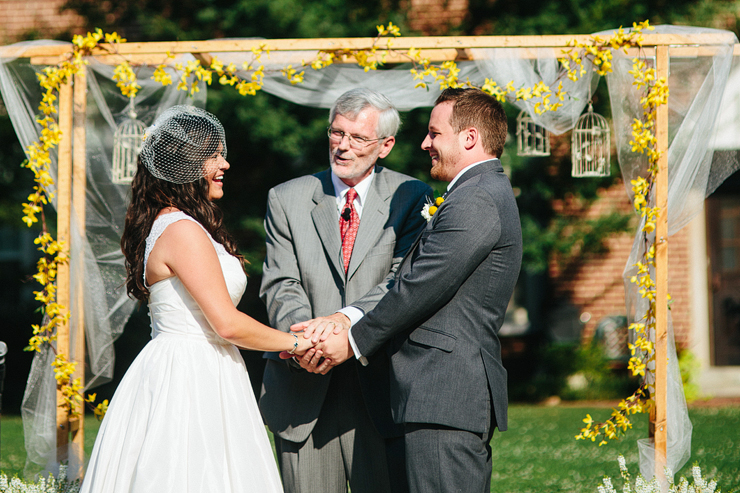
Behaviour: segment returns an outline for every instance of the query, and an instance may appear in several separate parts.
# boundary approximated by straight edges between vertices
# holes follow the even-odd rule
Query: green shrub
[[[701,369],[701,365],[694,353],[687,349],[678,348],[678,362],[683,384],[685,398],[688,403],[692,402],[696,400],[700,397],[700,389],[697,383],[699,373]]]
[[[614,361],[606,357],[603,349],[600,345],[560,344],[550,344],[539,347],[529,360],[534,361],[538,368],[523,379],[521,368],[509,368],[511,381],[509,389],[509,398],[515,402],[538,402],[552,396],[557,396],[565,400],[594,400],[619,399],[632,394],[639,384],[639,380],[630,376],[625,368],[614,365]]]

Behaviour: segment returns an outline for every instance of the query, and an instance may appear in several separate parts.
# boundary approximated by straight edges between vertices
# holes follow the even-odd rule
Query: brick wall
[[[68,11],[61,13],[60,9],[66,0],[0,0],[0,44],[4,45],[13,43],[23,39],[29,33],[33,33],[35,38],[44,39],[54,39],[58,33],[67,31],[78,32],[82,30],[83,20],[75,14]]]
[[[407,22],[411,30],[425,35],[442,35],[449,34],[450,29],[459,25],[464,19],[468,11],[468,0],[410,0],[410,5]]]
[[[582,314],[589,313],[591,318],[584,324],[583,339],[588,341],[593,335],[596,327],[603,318],[610,315],[622,315],[626,314],[624,285],[621,277],[630,254],[635,233],[626,233],[613,236],[607,240],[608,254],[585,259],[567,271],[562,271],[554,260],[550,264],[549,272],[556,298],[567,299],[581,310]],[[690,344],[690,311],[688,259],[689,259],[687,227],[669,239],[669,284],[668,288],[673,300],[671,311],[677,343],[683,347]],[[632,213],[632,207],[621,182],[606,190],[599,191],[600,198],[589,208],[583,217],[592,218],[615,210]],[[555,204],[557,208],[566,209],[568,204]]]

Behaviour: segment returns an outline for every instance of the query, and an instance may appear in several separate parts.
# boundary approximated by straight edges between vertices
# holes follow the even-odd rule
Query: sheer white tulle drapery
[[[87,349],[86,388],[91,389],[110,380],[113,375],[114,358],[113,343],[120,335],[136,303],[126,296],[124,259],[120,247],[120,238],[129,197],[129,185],[115,185],[111,180],[111,166],[113,138],[117,126],[126,117],[128,98],[122,96],[112,79],[114,67],[98,63],[91,59],[88,67],[86,129],[86,202],[84,238],[74,210],[71,215],[70,242],[70,284],[83,286],[85,336]],[[30,476],[44,468],[55,472],[57,468],[56,419],[56,382],[52,370],[53,352],[48,349],[35,355],[22,404],[22,413],[27,456],[26,475]],[[1,48],[0,87],[3,99],[21,144],[25,148],[39,138],[40,129],[35,119],[42,93],[35,75],[44,67],[31,65],[29,59],[11,56],[16,49],[35,44],[50,45],[50,41],[33,41]],[[150,124],[163,109],[176,104],[196,104],[205,107],[205,90],[192,99],[172,86],[165,88],[150,79],[154,69],[142,68],[140,74],[142,88],[136,98],[137,117]],[[79,452],[71,450],[63,455],[70,457],[69,477],[74,477],[80,472],[82,464],[73,463]],[[71,310],[70,333],[73,339],[80,320],[79,313]],[[52,153],[51,175],[57,179],[56,153]],[[75,343],[71,339],[69,360],[76,360],[80,355],[74,354]],[[78,293],[73,289],[71,306],[76,306]]]
[[[121,96],[112,79],[113,68],[90,60],[88,80],[87,138],[87,213],[85,238],[73,238],[73,285],[84,264],[85,322],[90,372],[88,388],[112,376],[113,346],[134,306],[127,298],[123,289],[124,269],[119,243],[127,201],[127,187],[111,183],[111,162],[113,135],[117,124],[126,117],[127,98]],[[736,153],[714,153],[713,132],[717,118],[737,118],[721,103],[731,65],[733,44],[737,41],[732,33],[707,29],[658,26],[654,32],[686,34],[719,33],[726,42],[715,47],[713,55],[671,58],[669,111],[670,125],[668,222],[670,235],[676,232],[702,209],[704,198],[738,168]],[[578,82],[569,81],[557,63],[561,48],[498,48],[470,50],[475,61],[459,62],[460,78],[481,86],[488,77],[504,87],[511,80],[516,87],[531,86],[543,80],[554,92],[561,81],[570,96],[556,113],[534,114],[532,101],[514,103],[518,108],[527,110],[536,122],[557,135],[572,129],[598,83],[598,76],[591,71]],[[402,110],[432,106],[440,90],[417,88],[407,65],[367,72],[357,66],[333,65],[318,71],[307,68],[303,84],[291,85],[278,70],[295,61],[295,53],[274,51],[260,60],[265,66],[264,91],[298,104],[327,108],[345,91],[361,85],[384,93]],[[23,409],[29,463],[47,467],[55,461],[55,382],[49,366],[49,354],[37,354],[28,383]],[[630,180],[646,173],[647,160],[630,151],[631,123],[642,114],[630,71],[631,59],[615,51],[614,73],[607,77],[619,160],[627,190],[631,196]],[[4,47],[0,69],[0,89],[23,147],[37,139],[39,129],[34,118],[41,95],[34,73],[42,67],[32,67],[27,59],[14,59],[12,47]],[[675,472],[690,456],[691,426],[686,409],[671,328],[670,332],[668,404],[668,464]],[[190,100],[186,93],[150,80],[152,69],[141,68],[138,74],[142,89],[136,99],[138,118],[149,125],[162,110],[175,104],[205,104],[205,87]],[[627,296],[627,310],[632,319],[639,319],[646,310],[642,299],[636,296],[629,279],[643,244],[638,233],[624,273]],[[641,472],[651,478],[654,470],[651,444],[641,441]],[[226,63],[251,61],[254,55],[248,53],[211,53]],[[297,59],[311,60],[313,54],[303,51]],[[248,79],[251,73],[241,70],[240,75]],[[644,50],[649,59],[652,50]]]
[[[731,32],[700,28],[672,26],[657,26],[655,32],[662,34],[717,34],[724,44],[713,45],[702,51],[670,53],[669,86],[669,125],[667,223],[669,236],[675,234],[703,210],[704,200],[728,177],[739,169],[736,152],[715,152],[718,147],[718,120],[738,121],[740,115],[734,107],[723,104],[728,79],[733,62],[733,48],[738,38]],[[634,199],[630,181],[647,174],[647,161],[644,156],[632,152],[630,125],[642,116],[641,95],[632,86],[632,58],[621,52],[614,52],[613,72],[607,76],[613,122],[616,132],[618,158],[628,196]],[[667,450],[666,465],[674,472],[681,468],[690,458],[692,426],[688,416],[676,351],[672,320],[669,310],[668,327]],[[640,223],[623,276],[626,295],[627,312],[631,320],[640,320],[646,312],[649,303],[637,293],[637,288],[629,279],[638,273],[635,264],[645,254],[645,244],[641,231],[644,221]],[[648,478],[653,477],[655,451],[653,443],[648,439],[642,439],[638,441],[641,474]],[[646,60],[655,68],[655,55]],[[654,243],[655,235],[654,231],[649,240]],[[651,207],[655,202],[655,197],[651,196]],[[604,31],[601,35],[606,36],[610,32]]]

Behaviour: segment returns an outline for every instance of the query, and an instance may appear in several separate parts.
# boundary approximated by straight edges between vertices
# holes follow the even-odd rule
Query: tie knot
[[[354,188],[350,188],[347,192],[346,199],[348,204],[353,203],[354,201],[357,197],[357,192]]]

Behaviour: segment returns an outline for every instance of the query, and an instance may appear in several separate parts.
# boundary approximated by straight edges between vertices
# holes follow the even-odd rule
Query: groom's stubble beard
[[[461,152],[459,147],[455,145],[451,145],[443,149],[436,149],[436,163],[433,157],[432,160],[432,167],[430,171],[430,176],[436,180],[449,182],[454,178],[456,174],[455,170],[461,158]]]

